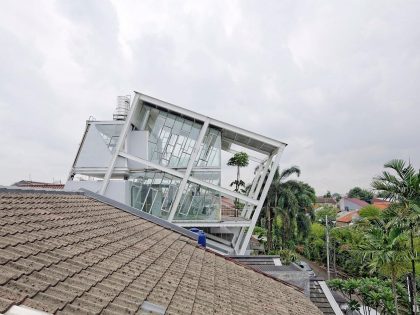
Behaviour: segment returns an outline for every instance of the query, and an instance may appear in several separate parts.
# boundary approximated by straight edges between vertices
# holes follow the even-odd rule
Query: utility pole
[[[326,230],[326,242],[327,266],[327,275],[329,281],[330,279],[330,269],[329,252],[329,238],[328,221],[328,215],[325,216]]]

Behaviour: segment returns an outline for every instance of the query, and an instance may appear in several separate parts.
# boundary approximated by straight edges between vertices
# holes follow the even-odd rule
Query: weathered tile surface
[[[23,305],[51,313],[68,314],[142,314],[141,306],[144,300],[167,309],[166,314],[318,314],[319,310],[301,293],[286,285],[197,246],[195,240],[135,215],[80,194],[70,193],[55,193],[0,191],[0,313],[6,311],[13,305]]]

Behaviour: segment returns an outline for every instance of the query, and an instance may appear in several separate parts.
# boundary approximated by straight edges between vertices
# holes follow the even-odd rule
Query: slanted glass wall
[[[168,218],[170,210],[175,199],[181,179],[159,171],[150,171],[148,172],[141,173],[134,175],[131,179],[132,183],[131,192],[131,205],[135,208],[161,218]]]
[[[164,166],[174,168],[186,168],[201,129],[202,123],[195,122],[191,120],[162,111],[145,105],[144,111],[149,111],[146,128],[149,132],[149,160]]]
[[[181,179],[159,171],[149,171],[136,174],[130,179],[132,183],[131,190],[131,206],[145,212],[164,219],[168,218],[173,203],[177,194]],[[221,203],[220,194],[217,192],[193,183],[187,182],[187,183],[175,215],[175,220],[195,220],[216,221],[221,219]],[[219,181],[219,177],[215,171],[214,174],[207,174],[199,172],[209,180],[213,177],[213,183]]]
[[[149,132],[148,141],[148,157],[150,161],[163,166],[177,169],[181,172],[185,172],[199,136],[203,123],[192,119],[161,110],[144,103],[139,116],[139,128]],[[162,218],[168,217],[179,187],[181,179],[156,170],[151,170],[132,175],[131,202],[132,206],[136,208]],[[220,220],[221,202],[219,193],[192,183],[188,182],[184,191],[175,215],[175,220]],[[200,152],[196,159],[191,176],[218,186],[221,182],[221,132],[217,129],[209,127],[202,142]]]
[[[221,217],[221,197],[219,192],[209,189],[193,183],[188,182],[183,193],[182,197],[175,216],[175,220],[195,220],[199,221],[203,220],[210,221],[220,221]]]
[[[157,109],[145,104],[142,109],[140,116],[148,118],[144,128],[149,131],[149,160],[164,166],[175,168],[186,168],[201,130],[203,123],[194,120]],[[195,166],[200,167],[220,167],[221,134],[219,130],[213,128],[209,128],[204,138],[201,148],[201,153],[195,162]]]
[[[194,167],[210,167],[221,168],[221,132],[218,130],[210,127],[207,131],[202,143],[201,148],[200,154],[195,162]]]

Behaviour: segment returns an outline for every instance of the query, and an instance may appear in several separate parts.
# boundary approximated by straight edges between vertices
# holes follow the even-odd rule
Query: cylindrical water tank
[[[117,99],[117,104],[116,109],[113,115],[113,119],[116,120],[124,120],[127,118],[128,112],[130,108],[130,95],[125,95],[127,96],[118,96]]]

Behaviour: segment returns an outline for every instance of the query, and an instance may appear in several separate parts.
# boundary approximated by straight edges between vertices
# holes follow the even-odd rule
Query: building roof
[[[358,205],[362,207],[369,205],[370,204],[362,200],[355,198],[346,198],[348,197],[344,198],[346,200]]]
[[[64,189],[64,184],[58,183],[50,183],[31,181],[22,180],[20,181],[15,183],[11,186],[22,187],[39,188],[46,189],[44,188],[53,189]]]
[[[336,204],[337,202],[334,198],[330,197],[317,197],[316,202],[317,203],[323,203],[332,204]]]
[[[378,198],[373,198],[372,200],[372,204],[381,210],[388,208],[391,203],[389,201]]]
[[[354,210],[356,211],[349,212],[349,213],[342,216],[337,219],[337,222],[346,223],[351,223],[354,217],[358,216],[359,214],[359,210]]]
[[[80,193],[0,189],[0,312],[6,312],[15,304],[50,313],[105,314],[140,313],[153,309],[159,314],[319,314],[318,310],[302,293],[276,280],[197,245],[196,235],[191,232],[132,208],[88,192]]]

